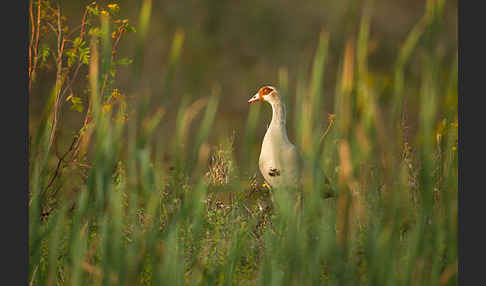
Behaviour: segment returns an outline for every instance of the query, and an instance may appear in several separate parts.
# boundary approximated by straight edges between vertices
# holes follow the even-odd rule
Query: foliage
[[[157,125],[163,121],[167,106],[161,106],[153,114],[149,108],[152,100],[140,87],[141,70],[152,1],[143,0],[133,58],[117,58],[116,51],[122,35],[133,29],[125,19],[116,18],[122,8],[113,2],[103,6],[93,1],[85,9],[79,35],[71,35],[62,18],[60,8],[47,1],[31,1],[32,30],[30,79],[35,82],[35,74],[54,64],[58,75],[40,127],[34,132],[30,164],[29,237],[29,279],[32,285],[322,285],[455,285],[457,276],[457,105],[446,105],[457,101],[457,56],[451,64],[433,53],[439,47],[433,35],[439,30],[443,1],[428,1],[424,18],[405,41],[396,65],[389,71],[392,88],[384,88],[388,79],[376,75],[368,66],[370,16],[364,12],[358,35],[351,35],[339,57],[341,68],[337,76],[333,115],[322,113],[324,83],[334,34],[325,31],[316,37],[317,47],[310,75],[299,74],[295,98],[285,88],[288,81],[284,70],[279,71],[283,90],[288,104],[295,99],[288,126],[307,162],[303,176],[303,204],[301,209],[294,209],[294,199],[283,190],[270,190],[259,174],[247,176],[254,173],[261,134],[257,134],[261,108],[249,111],[246,130],[227,134],[213,147],[208,144],[221,99],[221,89],[217,84],[207,97],[193,101],[187,95],[181,98],[172,132],[158,142],[151,140]],[[84,114],[82,126],[65,153],[59,156],[51,143],[60,136],[53,124],[60,119],[59,105],[68,102],[75,111]],[[172,71],[183,56],[184,33],[181,29],[174,36],[167,74],[162,82],[168,87],[174,75]],[[411,98],[405,86],[418,86],[417,98],[420,111],[416,133],[409,132],[410,120],[405,103]],[[117,86],[117,68],[130,63],[135,81],[132,90],[122,92]],[[407,63],[416,56],[423,64],[419,77],[408,76]],[[138,95],[136,106],[130,112],[125,94]],[[237,139],[246,158],[242,162],[235,161]],[[46,33],[49,28],[60,41],[51,46]],[[391,100],[382,100],[391,91]],[[445,81],[441,70],[448,70]],[[79,75],[84,72],[87,82]]]

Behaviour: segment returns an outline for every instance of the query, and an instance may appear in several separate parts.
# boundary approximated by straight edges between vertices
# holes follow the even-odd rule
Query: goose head
[[[270,86],[265,86],[261,88],[260,88],[256,94],[250,99],[249,98],[248,103],[251,103],[259,101],[263,101],[267,102],[271,104],[275,103],[280,102],[280,96],[278,92],[274,87]]]

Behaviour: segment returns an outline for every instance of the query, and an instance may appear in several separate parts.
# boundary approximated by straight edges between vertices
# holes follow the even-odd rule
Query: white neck
[[[273,132],[278,132],[282,135],[284,140],[288,142],[288,139],[286,129],[286,111],[285,104],[282,102],[280,97],[278,97],[274,100],[270,101],[268,101],[270,104],[272,108],[272,119],[269,127],[268,130],[276,130]]]

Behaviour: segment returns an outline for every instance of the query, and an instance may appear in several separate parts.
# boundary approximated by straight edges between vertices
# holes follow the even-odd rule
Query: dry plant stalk
[[[226,150],[220,145],[218,150],[212,154],[211,154],[208,168],[210,170],[206,173],[206,177],[208,178],[211,185],[219,186],[228,184],[230,179],[233,168],[232,160],[230,158],[231,154],[231,150]]]
[[[340,170],[339,175],[338,182],[344,192],[338,196],[338,202],[337,240],[343,247],[351,234],[356,232],[355,224],[353,222],[357,221],[361,228],[362,223],[366,223],[367,215],[362,192],[359,188],[360,185],[353,175],[353,169],[351,159],[351,152],[349,144],[347,141],[342,141],[339,145]]]

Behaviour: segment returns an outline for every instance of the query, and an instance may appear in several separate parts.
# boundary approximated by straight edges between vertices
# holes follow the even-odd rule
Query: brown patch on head
[[[267,86],[263,87],[258,91],[258,93],[260,98],[263,98],[263,96],[267,95],[274,91],[275,90],[271,87]]]

